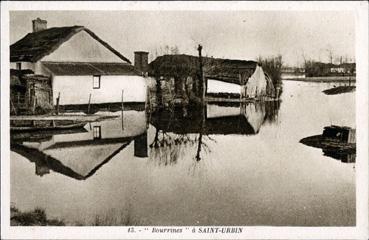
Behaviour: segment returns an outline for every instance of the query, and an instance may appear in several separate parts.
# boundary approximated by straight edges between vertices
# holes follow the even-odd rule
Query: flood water
[[[150,115],[144,112],[126,111],[118,118],[87,124],[83,130],[73,133],[44,136],[23,136],[16,139],[18,147],[12,147],[11,158],[11,202],[22,211],[32,210],[36,207],[44,208],[48,217],[62,219],[69,225],[81,224],[86,225],[96,224],[109,225],[238,225],[247,226],[260,225],[283,226],[355,226],[355,163],[346,163],[325,154],[321,149],[306,146],[298,142],[304,137],[320,134],[325,126],[332,124],[355,127],[355,92],[329,96],[321,92],[337,83],[310,83],[285,80],[281,103],[257,104],[245,104],[241,106],[209,105],[204,109],[154,112]]]

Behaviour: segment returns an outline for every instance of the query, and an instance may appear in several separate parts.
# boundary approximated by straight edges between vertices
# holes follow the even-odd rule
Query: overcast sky
[[[226,58],[254,60],[259,56],[268,56],[281,54],[285,63],[291,65],[301,64],[303,60],[303,54],[308,58],[324,61],[328,61],[329,49],[334,55],[351,58],[355,57],[355,26],[354,15],[349,12],[308,12],[300,11],[296,12],[288,11],[226,11],[222,12],[210,11],[167,11],[163,12],[155,11],[111,11],[107,12],[97,11],[18,11],[10,13],[10,43],[15,42],[32,30],[32,19],[39,17],[48,21],[48,27],[54,27],[80,25],[87,27],[131,60],[133,60],[133,52],[137,50],[149,51],[152,55],[156,52],[161,53],[160,48],[164,49],[165,45],[172,47],[177,46],[181,53],[196,55],[197,44],[202,43],[205,55]]]

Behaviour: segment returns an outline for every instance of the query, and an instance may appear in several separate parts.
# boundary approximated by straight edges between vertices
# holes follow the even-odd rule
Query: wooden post
[[[122,126],[122,130],[124,130],[124,115],[123,117],[124,113],[124,89],[122,89],[121,102],[121,114]]]
[[[16,116],[17,114],[17,112],[13,102],[11,98],[10,99],[11,105],[13,110],[15,114]],[[18,94],[18,98],[19,99],[19,96]],[[18,102],[20,101],[18,100]],[[18,105],[19,107],[19,104]]]
[[[239,77],[240,89],[240,104],[242,102],[243,96],[243,88],[242,81],[242,77],[241,73],[239,73]]]
[[[88,105],[88,109],[87,113],[90,114],[90,110],[91,96],[91,92],[89,95]]]
[[[202,47],[199,43],[198,47],[199,57],[199,71],[200,89],[201,99],[201,103],[204,104],[205,100],[205,89],[203,73],[203,68],[202,57],[201,50],[202,52]]]
[[[56,100],[56,115],[60,114],[59,113],[59,107],[60,97],[60,93],[59,91],[58,96]]]
[[[36,96],[33,97],[33,102],[32,113],[35,114],[36,103],[37,101]]]
[[[123,102],[124,96],[124,91],[122,88],[121,102],[121,109],[123,112],[124,108],[124,100]]]

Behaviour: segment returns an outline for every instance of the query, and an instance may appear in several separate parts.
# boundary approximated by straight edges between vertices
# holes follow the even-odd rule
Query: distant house
[[[82,26],[59,27],[47,28],[47,21],[39,19],[33,20],[33,32],[28,34],[18,41],[10,46],[10,55],[11,69],[18,71],[31,71],[31,73],[22,76],[26,82],[29,76],[45,76],[51,78],[47,84],[51,87],[49,104],[55,105],[60,95],[59,105],[78,105],[90,103],[94,104],[122,102],[122,91],[124,91],[124,102],[136,102],[143,103],[146,99],[146,82],[143,74],[147,69],[147,52],[135,52],[135,62],[136,66],[133,66],[129,60],[90,30]],[[35,102],[41,103],[39,99],[30,99],[38,96],[29,96],[29,105],[36,105]],[[26,91],[30,92],[33,88],[28,88]],[[18,95],[24,94],[21,90]]]
[[[203,66],[203,75],[205,82],[203,84],[199,70],[199,58],[195,56],[185,55],[165,55],[157,58],[149,64],[149,75],[155,79],[164,89],[162,90],[164,101],[174,99],[179,99],[183,101],[197,100],[201,97],[203,85],[206,89],[205,90],[207,101],[214,99],[237,98],[248,98],[259,99],[265,97],[275,97],[275,90],[272,82],[268,75],[263,70],[263,68],[253,61],[236,60],[204,57],[202,58]]]
[[[99,169],[110,161],[115,156],[128,148],[133,148],[132,155],[138,158],[144,158],[148,157],[147,135],[147,125],[145,111],[125,111],[122,120],[121,118],[92,123],[86,125],[84,131],[70,134],[55,134],[48,136],[45,135],[38,139],[33,136],[29,138],[23,133],[18,136],[12,133],[12,145],[11,150],[23,156],[35,164],[35,173],[40,176],[50,173],[50,169],[53,171],[78,180],[84,180],[94,175]]]
[[[307,63],[305,67],[305,72],[307,77],[318,77],[333,76],[331,77],[338,76],[355,76],[356,74],[356,64],[354,63],[344,63],[338,64],[328,63],[316,62],[312,61]]]

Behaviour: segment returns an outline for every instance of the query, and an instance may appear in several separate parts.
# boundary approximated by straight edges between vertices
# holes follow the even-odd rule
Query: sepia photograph
[[[353,4],[354,8],[334,8],[326,10],[280,9],[264,11],[258,6],[254,9],[198,8],[161,7],[153,2],[154,7],[140,10],[133,3],[124,7],[99,10],[80,7],[71,10],[40,7],[7,7],[7,15],[2,14],[2,26],[6,25],[6,46],[2,43],[2,63],[7,62],[2,68],[2,181],[6,171],[7,185],[7,198],[2,203],[2,215],[12,229],[35,229],[42,226],[63,228],[72,227],[124,227],[124,236],[135,238],[159,234],[195,234],[199,238],[239,238],[248,233],[243,227],[337,227],[357,229],[360,224],[368,232],[367,194],[359,189],[368,189],[367,128],[368,101],[367,76],[363,80],[357,73],[368,73],[367,65],[358,54],[358,40],[361,21],[355,7],[367,10],[368,4]],[[364,109],[359,119],[358,108]]]

